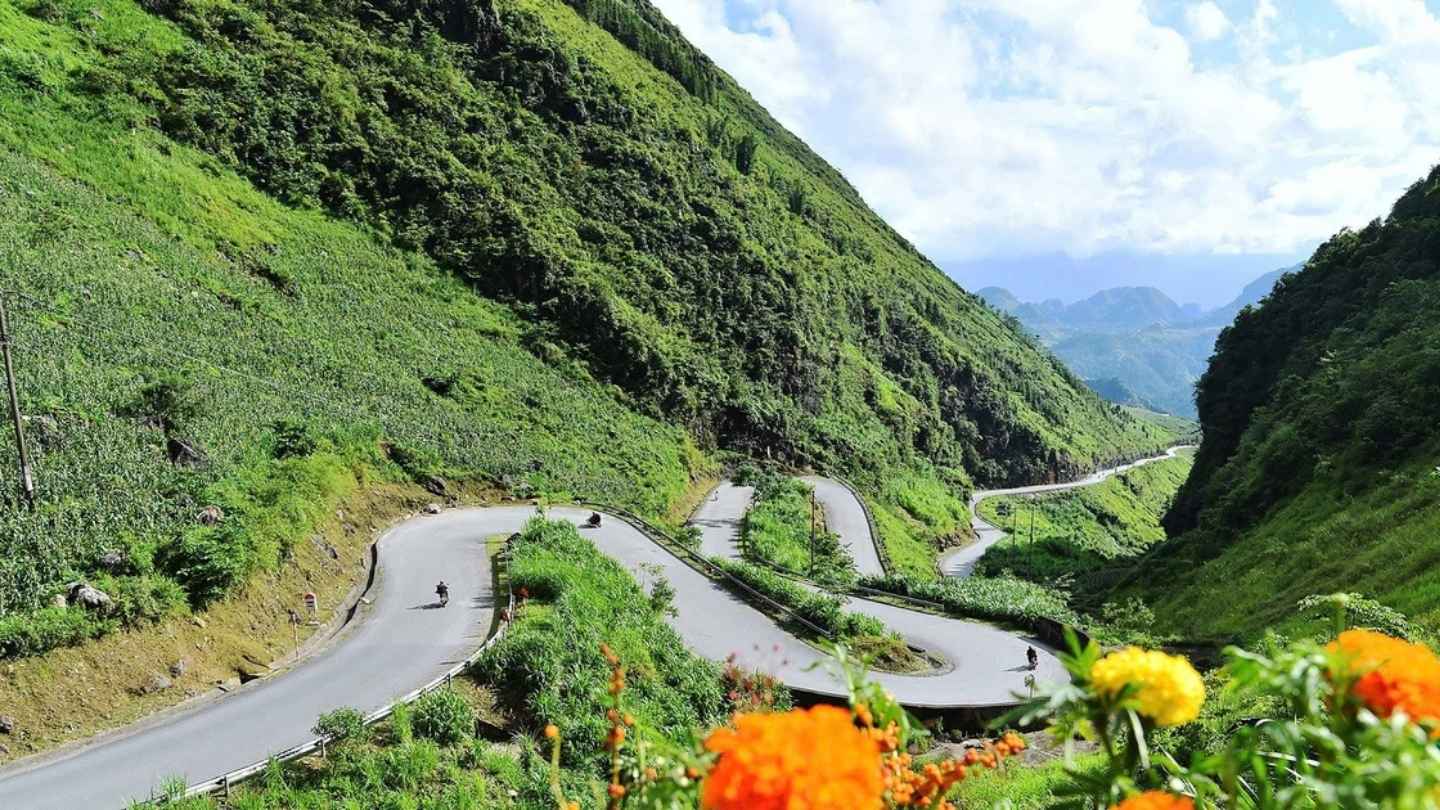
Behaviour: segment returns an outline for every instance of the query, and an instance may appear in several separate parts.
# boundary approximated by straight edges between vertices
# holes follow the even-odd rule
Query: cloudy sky
[[[1004,284],[1027,298],[1074,298],[1115,284],[1155,284],[1185,302],[1222,303],[1254,276],[1302,258],[1337,229],[1382,216],[1403,190],[1440,158],[1440,0],[1201,0],[651,0],[788,126],[837,166],[896,227],[966,286]]]

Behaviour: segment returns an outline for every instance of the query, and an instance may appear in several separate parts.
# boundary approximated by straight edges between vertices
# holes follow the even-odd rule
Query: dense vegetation
[[[598,377],[618,384],[642,406],[730,446],[778,451],[789,459],[866,471],[916,464],[936,469],[951,482],[1024,480],[1077,471],[1124,450],[1159,442],[1149,428],[1109,409],[1064,370],[939,274],[862,204],[851,188],[703,60],[662,55],[689,49],[646,3],[575,3],[615,31],[644,30],[631,44],[685,82],[692,63],[719,87],[693,94],[555,0],[461,3],[205,3],[180,1],[152,4],[168,21],[171,47],[119,49],[89,84],[127,92],[173,137],[211,153],[281,199],[366,223],[398,245],[420,249],[480,291],[509,302],[543,333],[572,347]],[[241,247],[264,251],[263,238]]]
[[[855,577],[854,560],[840,544],[836,535],[823,527],[823,510],[816,509],[812,499],[813,489],[802,480],[765,470],[746,477],[743,482],[755,488],[754,499],[744,518],[741,534],[742,551],[746,559],[776,567],[828,585],[853,584]]]
[[[1160,521],[1193,465],[1193,454],[1186,452],[1170,459],[1154,462],[1114,476],[1097,485],[1045,495],[1025,497],[1008,496],[985,499],[976,509],[985,520],[1007,531],[1009,537],[987,550],[977,566],[979,574],[996,575],[1005,572],[1025,579],[1046,584],[1060,582],[1091,586],[1104,569],[1135,564],[1135,559],[1166,536]]]
[[[602,554],[568,522],[536,519],[513,544],[509,585],[529,595],[508,635],[483,656],[476,669],[478,677],[494,686],[509,707],[538,727],[554,723],[564,736],[564,761],[600,775],[607,758],[605,741],[609,728],[604,711],[597,707],[597,695],[604,694],[612,670],[601,647],[606,644],[627,667],[627,707],[637,719],[637,733],[679,741],[725,717],[728,706],[719,666],[694,656],[665,621],[663,606],[657,606],[620,564]]]
[[[1292,615],[1297,601],[1341,584],[1403,610],[1433,629],[1437,624],[1436,538],[1440,536],[1440,432],[1433,414],[1440,390],[1440,272],[1440,172],[1413,185],[1388,216],[1358,231],[1344,230],[1320,247],[1302,271],[1285,276],[1261,306],[1244,310],[1218,340],[1216,355],[1197,392],[1204,437],[1192,474],[1165,521],[1174,538],[1149,560],[1142,587],[1155,602],[1160,623],[1199,633],[1252,633]]]
[[[644,3],[542,1],[357,3],[26,0],[0,6],[0,266],[17,337],[19,383],[41,487],[41,508],[0,511],[0,626],[5,654],[29,653],[224,596],[250,572],[272,566],[348,492],[378,480],[476,479],[517,494],[594,498],[660,517],[707,464],[695,441],[849,469],[875,492],[887,471],[939,490],[963,491],[974,480],[1016,480],[1070,473],[1163,440],[1165,431],[1113,411],[917,255],[863,205],[844,180],[775,123]],[[106,575],[121,604],[105,617],[48,606],[63,583]],[[941,529],[890,500],[892,544],[923,554]],[[196,520],[211,505],[224,517],[212,526]]]

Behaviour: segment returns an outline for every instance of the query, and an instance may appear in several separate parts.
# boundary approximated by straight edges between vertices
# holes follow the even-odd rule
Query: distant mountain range
[[[1300,265],[1270,272],[1247,285],[1231,303],[1208,311],[1195,304],[1179,304],[1155,287],[1123,287],[1108,289],[1069,305],[1055,299],[1039,302],[1024,302],[1002,287],[987,287],[977,293],[994,308],[1015,318],[1107,400],[1193,418],[1196,414],[1193,398],[1193,385],[1206,368],[1218,334],[1245,307],[1263,300],[1283,274],[1300,269]]]

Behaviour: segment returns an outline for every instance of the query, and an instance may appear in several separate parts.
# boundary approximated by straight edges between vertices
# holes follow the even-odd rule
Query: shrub
[[[13,658],[40,654],[56,648],[75,644],[101,635],[113,626],[114,622],[99,618],[82,609],[74,608],[48,607],[26,614],[0,617],[0,657]]]
[[[472,735],[475,723],[475,712],[463,696],[448,688],[433,691],[423,696],[415,703],[414,722],[415,733],[421,737],[432,740],[442,745],[452,745]]]
[[[364,722],[364,716],[359,710],[349,707],[343,707],[321,715],[312,728],[312,732],[332,744],[338,745],[350,742],[361,742],[369,734]]]

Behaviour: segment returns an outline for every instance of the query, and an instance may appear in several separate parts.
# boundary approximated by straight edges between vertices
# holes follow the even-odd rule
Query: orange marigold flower
[[[617,784],[611,784],[608,789],[609,796],[612,798],[620,798],[624,796],[627,790],[621,785]]]
[[[1326,648],[1344,654],[1351,673],[1359,676],[1352,689],[1354,695],[1379,716],[1388,717],[1399,710],[1417,722],[1440,725],[1440,658],[1426,646],[1408,642],[1369,630],[1347,630]]]
[[[1128,798],[1119,804],[1111,806],[1111,810],[1194,810],[1194,801],[1188,797],[1165,792],[1152,790]]]
[[[830,705],[780,714],[740,714],[735,717],[735,728],[712,731],[704,746],[720,756],[703,785],[702,806],[707,810],[880,810],[882,787],[878,744],[854,725],[850,712]]]
[[[545,727],[544,732],[545,737],[549,739],[554,739],[558,737],[560,732],[557,726],[553,724],[550,724]]]

